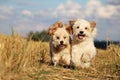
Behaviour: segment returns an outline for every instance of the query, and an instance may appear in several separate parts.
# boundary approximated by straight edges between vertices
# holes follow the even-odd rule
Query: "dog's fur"
[[[69,40],[70,40],[70,36],[69,36],[71,32],[71,30],[69,26],[70,25],[64,25],[60,22],[57,22],[51,26],[48,30],[48,34],[51,36],[50,43],[50,51],[51,63],[55,64],[53,65],[55,66],[61,63],[59,62],[62,62],[62,64],[69,65],[70,65],[70,58],[71,60],[70,56],[70,52],[71,46]]]
[[[93,21],[88,22],[88,21],[81,19],[77,19],[79,20],[74,21],[76,20],[72,20],[69,22],[72,28],[73,32],[73,36],[72,51],[72,61],[73,65],[78,67],[87,68],[90,66],[90,62],[92,58],[96,55],[96,48],[94,46],[94,39],[96,32],[96,23]]]

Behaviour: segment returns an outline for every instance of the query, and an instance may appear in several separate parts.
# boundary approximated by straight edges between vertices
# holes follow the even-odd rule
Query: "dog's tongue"
[[[80,39],[83,39],[85,35],[78,35],[79,40]]]
[[[84,36],[79,36],[80,39],[84,38],[82,37]]]

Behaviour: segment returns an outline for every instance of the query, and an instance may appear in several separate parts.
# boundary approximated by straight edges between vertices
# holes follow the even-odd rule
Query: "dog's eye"
[[[77,26],[77,29],[79,29],[79,26]]]
[[[85,31],[86,30],[89,28],[85,27]]]
[[[66,37],[63,38],[66,39]]]
[[[59,39],[59,37],[55,37],[58,39]]]

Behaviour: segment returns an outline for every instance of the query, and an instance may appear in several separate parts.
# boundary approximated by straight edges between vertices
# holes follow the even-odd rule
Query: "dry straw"
[[[57,67],[50,66],[49,63],[50,58],[49,55],[49,44],[46,42],[40,42],[42,41],[37,42],[30,40],[25,39],[18,35],[11,36],[7,36],[0,34],[0,80],[81,80],[94,80],[119,80],[120,78],[120,45],[112,45],[111,43],[110,47],[105,50],[97,49],[97,54],[95,58],[92,61],[91,67],[88,69],[84,69],[78,68],[70,69],[72,68],[67,69],[59,66]]]

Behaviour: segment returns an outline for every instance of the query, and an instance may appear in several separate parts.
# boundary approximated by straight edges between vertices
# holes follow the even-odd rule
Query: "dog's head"
[[[95,36],[96,32],[96,26],[95,28],[96,24],[94,21],[88,21],[81,19],[77,20],[76,21],[74,20],[70,20],[69,22],[72,28],[73,32],[74,39],[78,41],[82,41],[89,38],[93,38]]]
[[[65,48],[70,44],[69,41],[69,36],[71,32],[71,30],[69,26],[70,25],[64,25],[60,22],[57,22],[51,26],[48,31],[48,33],[52,38],[52,43],[54,47],[60,50]]]

